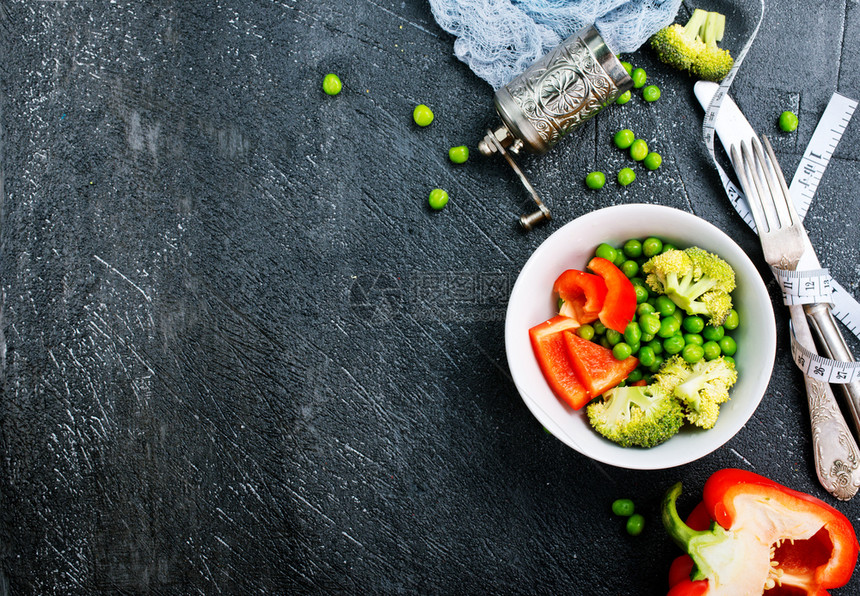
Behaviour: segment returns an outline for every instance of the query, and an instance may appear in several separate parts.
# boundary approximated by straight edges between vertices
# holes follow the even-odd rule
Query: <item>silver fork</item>
[[[744,140],[739,148],[733,145],[730,151],[732,161],[756,224],[765,259],[772,266],[787,270],[796,270],[801,257],[807,249],[801,220],[796,212],[785,180],[769,141],[763,136],[764,151],[758,140],[753,138],[748,146]],[[809,407],[816,473],[823,487],[839,500],[847,500],[853,497],[860,487],[860,450],[841,413],[830,385],[804,375]],[[817,353],[803,306],[791,305],[789,309],[796,340],[812,352]]]

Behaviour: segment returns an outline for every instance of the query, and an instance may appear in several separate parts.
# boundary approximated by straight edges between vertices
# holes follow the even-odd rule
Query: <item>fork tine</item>
[[[795,208],[788,185],[787,185],[781,168],[771,144],[767,136],[762,135],[762,143],[772,166],[779,184],[780,193],[785,202],[789,225],[800,224],[801,220]]]
[[[786,228],[792,224],[791,217],[786,204],[786,198],[777,180],[775,171],[778,167],[778,165],[768,160],[765,156],[761,143],[757,139],[753,139],[752,145],[756,160],[756,163],[768,189],[767,195],[769,202],[767,206],[773,209],[772,213],[775,217],[776,229]]]
[[[769,233],[772,229],[767,219],[762,200],[763,191],[755,169],[755,161],[746,142],[741,140],[739,152],[737,147],[732,146],[732,158],[737,166],[736,171],[739,178],[759,234]]]

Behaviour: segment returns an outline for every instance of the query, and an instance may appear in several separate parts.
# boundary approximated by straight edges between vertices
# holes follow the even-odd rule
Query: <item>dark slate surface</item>
[[[173,2],[3,0],[0,4],[0,151],[2,211],[2,409],[2,464],[0,469],[2,592],[17,594],[490,593],[657,594],[665,591],[667,566],[677,552],[659,525],[656,508],[665,489],[680,478],[687,486],[681,508],[692,507],[707,476],[725,465],[750,469],[826,499],[858,523],[860,502],[836,503],[818,485],[812,465],[805,399],[788,353],[786,314],[776,302],[780,345],[770,389],[749,424],[723,448],[693,464],[653,473],[596,465],[544,432],[521,401],[509,377],[503,342],[504,311],[510,286],[530,253],[561,224],[598,207],[633,202],[660,203],[692,211],[730,232],[767,275],[757,240],[730,208],[700,142],[701,115],[687,77],[661,67],[647,50],[631,56],[664,91],[654,106],[639,101],[607,111],[543,158],[524,158],[521,164],[554,210],[555,222],[525,235],[514,225],[528,199],[504,164],[476,157],[461,167],[447,162],[448,146],[476,143],[494,120],[491,89],[452,56],[453,39],[437,27],[425,2],[320,0]],[[732,92],[757,129],[775,134],[782,163],[792,172],[832,91],[860,97],[860,68],[856,48],[860,17],[856,2],[799,3],[776,0]],[[858,297],[860,124],[853,121],[828,170],[807,221],[822,261]],[[608,140],[621,125],[633,127],[664,155],[664,167],[622,190],[612,183],[598,193],[585,191],[581,179],[593,167],[614,171],[624,161]],[[649,524],[642,536],[630,539],[608,509],[613,498],[633,495]],[[778,135],[774,118],[785,107],[799,110],[801,126],[795,135]],[[430,213],[424,197],[435,186],[447,187],[453,199],[441,213]],[[415,104],[430,104],[437,118],[427,130],[411,124]],[[320,79],[334,70],[346,84],[337,98],[321,94]],[[754,4],[740,11],[734,41],[748,32]],[[841,593],[860,593],[858,573]]]

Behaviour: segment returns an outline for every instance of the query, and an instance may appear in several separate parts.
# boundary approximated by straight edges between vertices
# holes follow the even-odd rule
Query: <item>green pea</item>
[[[618,342],[613,348],[612,352],[615,359],[619,360],[624,360],[632,355],[632,349],[630,345],[624,342]]]
[[[632,93],[629,89],[618,96],[616,100],[616,104],[623,105],[629,102],[632,97]]]
[[[594,327],[588,324],[582,324],[577,330],[577,335],[583,339],[591,341],[595,334]]]
[[[666,296],[661,295],[657,297],[656,305],[657,311],[662,317],[667,317],[672,315],[676,312],[677,308],[675,304],[671,299]]]
[[[704,339],[708,341],[718,341],[724,337],[725,331],[723,327],[719,326],[715,327],[711,325],[707,325],[702,332]]]
[[[647,102],[654,102],[658,100],[661,96],[661,92],[659,88],[655,85],[649,85],[644,88],[642,92],[643,94],[643,99]]]
[[[632,73],[633,69],[632,64],[629,62],[625,61],[621,61],[621,64],[624,68],[627,71],[628,75]]]
[[[685,346],[685,341],[681,335],[674,335],[665,339],[663,342],[664,351],[669,354],[672,355],[676,354],[682,351]]]
[[[662,342],[658,339],[655,338],[647,343],[647,346],[652,349],[655,355],[659,355],[663,353],[663,349]]]
[[[641,369],[637,367],[637,368],[632,371],[628,375],[626,380],[631,383],[636,382],[642,379],[644,375]]]
[[[639,351],[641,347],[641,346],[640,342],[628,343],[630,342],[624,342],[629,344],[631,349],[632,355],[636,355]]]
[[[704,358],[709,361],[718,358],[721,354],[721,349],[719,345],[716,341],[707,341],[702,346],[703,350]]]
[[[677,250],[677,248],[675,245],[668,243],[664,243],[661,253],[663,253],[668,252],[673,250]]]
[[[614,346],[621,342],[623,335],[619,332],[613,329],[607,329],[606,333],[605,335],[611,346]]]
[[[616,257],[613,262],[619,269],[626,260],[625,256],[621,250],[617,250]]]
[[[704,350],[702,346],[694,344],[686,344],[681,353],[682,358],[688,363],[693,364],[701,360],[704,355]]]
[[[342,89],[342,81],[335,73],[330,73],[325,75],[323,80],[322,87],[325,93],[332,96],[339,94]]]
[[[653,335],[658,333],[661,327],[661,319],[654,313],[645,313],[639,317],[639,323],[641,330],[645,333],[651,334]]]
[[[648,290],[643,286],[634,283],[634,288],[636,296],[637,304],[645,304],[649,296]]]
[[[733,365],[736,365],[735,360],[733,357],[729,356],[724,356],[724,360],[729,363]]]
[[[429,195],[428,200],[430,207],[435,210],[440,210],[444,208],[448,202],[449,196],[445,190],[437,188],[431,191]]]
[[[641,514],[633,513],[628,519],[626,525],[626,531],[629,535],[634,536],[638,536],[643,532],[644,528],[644,518]]]
[[[704,345],[704,340],[700,334],[688,333],[683,335],[686,344],[694,344],[700,346]]]
[[[739,324],[739,315],[735,309],[731,309],[723,325],[726,330],[733,330],[737,328]]]
[[[639,317],[645,314],[651,314],[655,312],[654,306],[650,304],[646,301],[638,305],[636,313]]]
[[[629,344],[639,344],[642,335],[640,327],[638,323],[633,321],[626,326],[624,334],[624,340]]]
[[[621,149],[628,149],[635,140],[635,136],[632,130],[628,129],[622,129],[615,133],[614,138],[614,142],[617,147]]]
[[[469,156],[469,150],[467,146],[463,145],[461,146],[451,147],[449,150],[449,158],[451,162],[458,164],[464,163],[468,160]]]
[[[659,153],[653,152],[649,152],[643,161],[644,166],[649,170],[657,170],[662,164],[662,157]]]
[[[660,329],[657,333],[657,336],[665,339],[676,335],[680,329],[680,324],[676,318],[671,316],[661,319]]]
[[[656,357],[654,350],[650,346],[646,345],[641,347],[638,353],[638,357],[641,365],[647,368],[653,364]]]
[[[593,328],[596,335],[604,335],[608,329],[606,327],[600,320],[593,322]]]
[[[612,350],[613,346],[609,341],[606,336],[600,336],[598,342],[601,346],[607,349],[608,349]]]
[[[639,240],[634,238],[635,239],[630,239],[625,242],[622,248],[626,256],[632,259],[636,259],[642,255],[642,244]]]
[[[629,278],[634,277],[639,271],[639,266],[636,261],[631,259],[623,262],[620,268],[625,275]]]
[[[792,132],[796,130],[799,122],[797,115],[790,111],[784,111],[780,114],[778,123],[781,130],[785,132]]]
[[[648,370],[653,373],[657,373],[662,366],[664,362],[664,357],[657,355],[659,356],[655,356],[654,362],[648,367]]]
[[[635,509],[633,501],[629,499],[618,499],[612,503],[612,512],[616,515],[626,517],[633,515]]]
[[[705,326],[704,320],[700,317],[696,315],[691,316],[684,317],[683,326],[684,330],[690,333],[701,333]]]
[[[595,252],[595,256],[605,259],[609,261],[614,262],[616,258],[618,252],[616,248],[607,243],[601,243],[597,248]]]
[[[418,126],[425,127],[432,123],[434,115],[431,109],[427,106],[423,104],[420,104],[414,108],[413,115],[413,119]]]
[[[661,253],[663,247],[663,243],[661,239],[654,237],[648,237],[643,242],[643,255],[649,258]]]
[[[675,308],[677,309],[672,313],[671,317],[672,316],[678,320],[679,325],[679,329],[682,324],[685,317],[685,315],[684,311],[679,308]]]
[[[635,180],[636,176],[635,172],[629,167],[625,167],[620,170],[617,175],[617,180],[619,184],[623,186],[627,186]]]
[[[642,161],[647,155],[649,151],[647,143],[642,139],[635,139],[629,148],[631,158],[636,161]]]
[[[643,333],[642,335],[641,342],[643,343],[647,343],[653,340],[655,336],[655,334]]]
[[[635,68],[631,73],[631,77],[633,81],[634,88],[642,88],[645,84],[647,79],[647,75],[644,69],[640,68]]]
[[[737,345],[735,341],[731,336],[725,336],[719,340],[718,343],[722,353],[727,356],[734,356],[737,350]]]
[[[604,173],[599,171],[595,171],[590,173],[586,176],[585,182],[588,187],[596,190],[602,188],[605,184],[606,178]]]

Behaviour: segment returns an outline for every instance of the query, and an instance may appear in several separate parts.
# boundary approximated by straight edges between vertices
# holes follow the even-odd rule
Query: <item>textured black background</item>
[[[551,224],[525,234],[513,222],[529,207],[527,196],[502,161],[481,159],[474,146],[494,120],[491,89],[452,56],[453,38],[437,27],[426,2],[393,0],[79,1],[0,0],[0,197],[2,201],[0,472],[2,592],[17,594],[489,593],[656,594],[666,591],[666,570],[677,552],[658,523],[658,500],[669,485],[685,481],[681,509],[693,506],[709,473],[726,466],[747,468],[828,500],[858,524],[860,500],[839,504],[820,489],[813,469],[805,397],[787,350],[787,320],[753,234],[731,209],[701,143],[701,116],[688,77],[660,66],[648,49],[629,56],[664,92],[656,105],[635,100],[602,113],[546,156],[520,162],[557,217]],[[768,279],[777,314],[780,347],[769,391],[747,426],[721,449],[695,463],[661,472],[636,472],[593,463],[544,432],[520,399],[508,375],[502,335],[509,288],[529,254],[561,224],[599,207],[633,202],[665,204],[692,211],[733,234]],[[832,91],[860,98],[860,6],[853,0],[811,4],[776,0],[732,92],[756,129],[773,134],[783,166],[792,173]],[[828,169],[806,222],[822,261],[858,297],[860,126],[855,118]],[[627,163],[609,139],[620,127],[631,127],[665,157],[663,167],[623,189],[611,181],[600,193],[584,189],[584,174],[598,167],[612,173]],[[608,509],[613,498],[633,496],[649,524],[643,535],[631,539]],[[758,3],[747,3],[730,25],[730,45],[747,33]],[[774,121],[782,109],[797,109],[801,126],[794,135],[779,134]],[[452,202],[439,214],[428,210],[425,196],[436,185],[448,189]],[[326,72],[338,72],[346,86],[336,98],[324,95],[319,87]],[[424,130],[411,123],[412,107],[430,104],[437,120]],[[472,146],[473,160],[459,167],[447,161],[448,146]],[[860,593],[858,573],[841,593]]]

